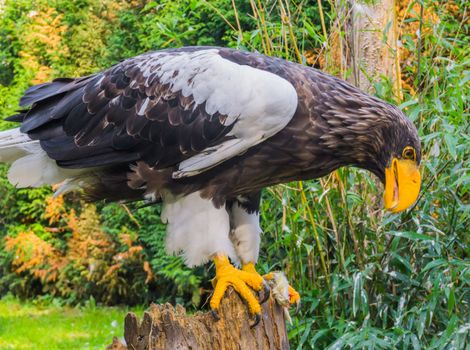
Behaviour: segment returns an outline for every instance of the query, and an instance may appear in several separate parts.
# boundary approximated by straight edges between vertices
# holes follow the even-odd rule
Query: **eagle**
[[[90,200],[125,201],[144,200],[153,203],[162,203],[161,219],[166,225],[166,247],[169,252],[181,254],[188,266],[201,265],[213,259],[216,270],[210,306],[215,316],[227,287],[232,286],[246,302],[250,312],[257,321],[261,311],[260,302],[269,274],[263,278],[254,267],[258,260],[261,232],[259,214],[261,190],[266,187],[287,182],[319,178],[341,167],[350,166],[366,169],[377,176],[384,185],[384,208],[392,212],[404,211],[415,202],[420,190],[421,146],[416,128],[399,108],[367,94],[344,81],[313,68],[262,54],[218,47],[182,47],[154,51],[124,60],[104,71],[80,78],[61,78],[29,88],[21,99],[19,113],[6,119],[22,123],[19,127],[0,133],[0,162],[12,163],[8,173],[8,180],[18,187],[35,187],[47,184],[59,184],[57,194],[79,190]],[[290,303],[299,303],[300,295],[289,285]]]

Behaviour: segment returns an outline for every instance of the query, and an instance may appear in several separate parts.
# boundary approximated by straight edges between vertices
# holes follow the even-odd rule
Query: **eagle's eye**
[[[416,152],[414,148],[410,146],[406,146],[403,150],[402,154],[402,158],[406,160],[409,160],[416,161]]]

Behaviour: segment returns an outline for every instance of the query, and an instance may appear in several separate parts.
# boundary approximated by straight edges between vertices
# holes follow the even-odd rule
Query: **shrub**
[[[142,296],[146,296],[148,285],[154,278],[142,246],[137,243],[138,237],[135,233],[122,232],[116,235],[109,234],[102,230],[99,217],[94,206],[86,205],[78,216],[73,208],[67,213],[60,204],[63,199],[54,200],[49,198],[45,216],[53,223],[65,222],[66,226],[42,227],[35,231],[23,231],[6,236],[4,248],[14,273],[21,277],[23,287],[17,293],[23,296],[46,293],[75,303],[85,301],[92,297],[96,300],[108,304],[133,304],[142,302]]]

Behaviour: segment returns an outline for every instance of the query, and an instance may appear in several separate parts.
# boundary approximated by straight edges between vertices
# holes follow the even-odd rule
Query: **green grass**
[[[123,333],[123,320],[128,311],[124,308],[98,307],[74,308],[59,306],[49,303],[44,304],[28,302],[21,302],[17,299],[10,297],[0,300],[0,350],[7,350],[11,349],[18,350],[49,350],[68,349],[81,350],[98,349],[102,350],[111,343],[113,336],[122,337]]]

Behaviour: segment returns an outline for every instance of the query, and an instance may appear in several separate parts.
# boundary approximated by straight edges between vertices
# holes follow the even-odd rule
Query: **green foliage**
[[[370,174],[357,169],[342,169],[324,179],[275,187],[264,192],[262,204],[262,225],[264,232],[259,268],[262,273],[278,269],[285,270],[291,282],[301,293],[304,306],[290,328],[291,347],[306,349],[460,349],[468,347],[470,279],[469,218],[469,59],[468,12],[463,1],[440,2],[425,0],[426,14],[420,39],[415,35],[419,24],[419,2],[409,2],[409,16],[404,19],[401,38],[403,49],[402,79],[405,89],[403,99],[394,95],[391,83],[386,80],[375,82],[376,95],[400,106],[418,126],[423,145],[422,194],[414,209],[401,214],[384,214],[380,207],[380,186]],[[186,45],[220,45],[258,51],[300,62],[317,65],[322,58],[328,67],[334,66],[327,42],[329,24],[335,20],[336,13],[330,3],[313,1],[236,1],[218,0],[144,1],[38,0],[34,2],[7,0],[0,16],[0,116],[13,114],[23,90],[33,83],[64,75],[82,75],[92,73],[123,59],[148,50]],[[203,268],[194,270],[185,268],[180,258],[164,255],[164,227],[159,218],[161,208],[99,203],[97,207],[100,214],[101,230],[116,243],[120,232],[138,233],[138,240],[155,278],[149,283],[142,274],[136,282],[140,287],[141,301],[169,301],[199,306],[208,296],[210,272]],[[71,233],[50,235],[49,222],[43,215],[50,189],[16,190],[5,180],[6,168],[2,166],[0,180],[0,239],[15,237],[22,231],[31,230],[42,240],[62,252]],[[51,293],[39,279],[16,275],[11,269],[12,257],[0,248],[0,293],[27,289],[38,294]],[[81,202],[73,196],[67,198],[66,207],[81,212]],[[79,284],[84,270],[69,266]],[[61,34],[45,38],[34,33],[48,30]],[[82,302],[91,296],[84,292],[73,301]],[[125,246],[117,243],[116,254],[125,251]],[[131,271],[124,268],[122,278],[128,278]],[[12,126],[4,122],[0,128]],[[108,302],[104,297],[97,302]]]

